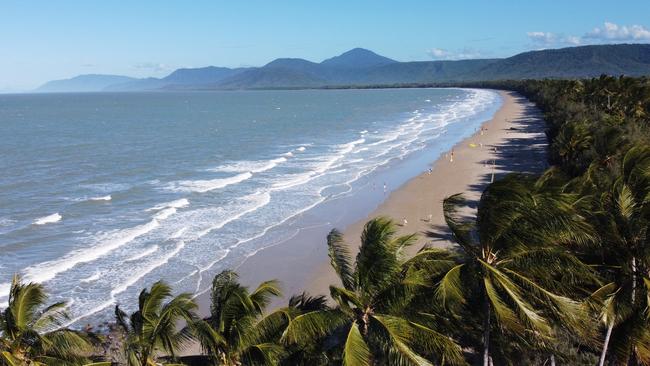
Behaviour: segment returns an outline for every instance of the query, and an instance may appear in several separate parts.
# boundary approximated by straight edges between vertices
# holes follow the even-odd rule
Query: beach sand
[[[443,215],[442,202],[444,198],[457,193],[462,193],[469,202],[468,209],[461,214],[472,215],[480,195],[490,181],[506,174],[511,172],[538,173],[547,168],[545,125],[540,113],[534,105],[516,93],[500,91],[504,103],[492,119],[482,124],[483,130],[457,144],[453,149],[453,160],[451,151],[441,157],[433,164],[431,173],[426,172],[411,180],[389,195],[387,200],[365,218],[345,228],[344,237],[355,253],[360,243],[360,236],[364,225],[369,219],[379,216],[387,216],[395,220],[399,226],[398,235],[417,233],[419,242],[410,249],[416,251],[428,242],[437,247],[445,247],[452,244],[447,240],[431,238],[430,233],[448,234]],[[323,263],[311,274],[306,288],[308,292],[316,294],[329,294],[329,284],[339,284],[338,278],[330,267],[327,258],[322,258]]]
[[[476,200],[494,172],[497,177],[509,172],[538,172],[546,168],[544,123],[537,109],[523,97],[510,92],[500,92],[504,103],[492,119],[483,124],[484,132],[478,132],[453,147],[453,163],[449,153],[432,162],[432,173],[425,172],[381,197],[381,186],[372,194],[379,195],[383,201],[374,211],[352,199],[345,199],[329,203],[329,212],[341,212],[337,219],[327,221],[320,216],[318,210],[309,210],[302,214],[300,227],[292,238],[262,250],[245,260],[236,269],[243,284],[253,287],[265,280],[276,279],[281,280],[284,296],[272,305],[277,306],[286,304],[288,298],[305,290],[312,294],[329,294],[329,285],[338,283],[334,272],[330,270],[325,238],[331,228],[336,227],[343,230],[347,241],[353,248],[358,246],[359,237],[364,223],[370,218],[382,215],[392,217],[400,224],[405,217],[409,223],[400,228],[400,234],[420,233],[418,246],[432,240],[426,236],[430,230],[443,231],[442,201],[444,197],[463,192],[469,200]],[[207,293],[199,296],[198,300],[202,314],[207,315],[209,308],[209,297]],[[449,245],[443,242],[436,242],[438,246]],[[429,222],[428,215],[433,215]]]

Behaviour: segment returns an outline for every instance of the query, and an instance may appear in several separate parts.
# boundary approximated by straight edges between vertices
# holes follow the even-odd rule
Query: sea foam
[[[130,228],[115,231],[109,234],[105,234],[97,240],[97,244],[88,248],[75,250],[67,254],[56,260],[49,261],[28,267],[24,271],[26,280],[41,283],[52,279],[59,274],[67,271],[79,264],[91,262],[103,257],[113,251],[154,230],[160,226],[160,222],[168,218],[175,213],[177,209],[189,205],[188,199],[181,199],[153,207],[146,211],[156,210],[160,210],[150,222]]]
[[[281,157],[265,161],[243,161],[235,162],[223,165],[209,170],[210,171],[219,172],[242,173],[248,172],[253,173],[259,173],[267,171],[272,169],[277,166],[277,165],[287,161],[287,157]]]
[[[182,192],[187,192],[204,193],[218,189],[224,188],[230,185],[237,184],[246,180],[252,177],[252,172],[246,172],[227,178],[220,178],[209,180],[187,180],[175,182],[172,183],[168,186],[170,190]]]
[[[112,200],[112,196],[110,195],[107,195],[103,196],[93,197],[89,198],[89,201],[110,201]]]
[[[56,223],[62,219],[62,217],[59,213],[56,213],[36,219],[33,223],[35,225],[43,225],[52,223]]]

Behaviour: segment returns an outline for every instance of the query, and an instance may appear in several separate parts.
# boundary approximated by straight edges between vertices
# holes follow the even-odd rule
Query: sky
[[[182,1],[178,0],[148,1],[0,0],[0,92],[31,90],[49,80],[67,78],[82,74],[113,74],[137,77],[162,77],[180,67],[225,66],[229,67],[261,66],[279,57],[298,57],[318,62],[356,47],[363,47],[399,61],[507,57],[527,50],[607,43],[650,43],[650,1],[550,0],[543,1],[513,0],[456,1],[414,0],[310,0]]]

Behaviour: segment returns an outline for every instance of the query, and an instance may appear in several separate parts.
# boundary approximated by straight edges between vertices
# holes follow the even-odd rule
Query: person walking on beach
[[[450,155],[450,162],[453,162],[454,154],[454,149],[452,149]]]

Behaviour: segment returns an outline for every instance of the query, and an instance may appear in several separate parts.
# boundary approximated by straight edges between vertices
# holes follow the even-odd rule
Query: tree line
[[[334,229],[326,238],[331,265],[340,280],[331,286],[329,295],[295,294],[284,307],[269,309],[272,300],[282,295],[278,281],[267,281],[252,289],[240,284],[236,273],[226,269],[212,280],[210,315],[201,319],[191,294],[173,295],[171,287],[160,281],[140,293],[134,313],[115,306],[115,324],[110,335],[64,328],[66,304],[48,304],[44,286],[13,278],[8,305],[0,317],[0,365],[142,365],[169,364],[224,365],[557,365],[650,365],[650,132],[650,82],[647,78],[603,77],[586,80],[535,80],[476,83],[468,86],[515,90],[534,102],[543,111],[547,126],[550,168],[539,176],[511,174],[487,186],[478,202],[475,218],[464,217],[458,212],[468,203],[460,193],[446,198],[443,203],[444,216],[455,247],[443,250],[430,245],[409,250],[415,243],[415,235],[398,236],[394,221],[381,216],[366,223],[358,250],[347,245],[341,233]],[[180,358],[179,351],[190,344],[199,345],[203,355]]]

